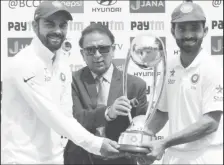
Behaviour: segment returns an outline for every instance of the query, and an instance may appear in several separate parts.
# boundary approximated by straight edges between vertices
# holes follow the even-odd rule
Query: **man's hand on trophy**
[[[120,153],[118,149],[119,149],[120,145],[116,142],[106,138],[104,138],[103,143],[101,147],[100,151],[102,158],[106,158],[107,160],[107,158],[111,159],[119,157],[121,157],[125,156],[125,153]]]
[[[166,144],[164,140],[154,140],[156,141],[151,141],[147,143],[144,144],[143,142],[140,147],[145,147],[149,149],[150,151],[151,152],[147,154],[147,158],[153,161],[156,160],[160,160],[165,152],[166,146]]]
[[[130,105],[130,101],[126,96],[122,96],[118,98],[114,101],[114,102],[112,106],[108,109],[108,116],[113,119],[118,118],[116,117],[120,115],[123,116],[128,116],[128,113],[130,113],[132,108],[131,103]]]

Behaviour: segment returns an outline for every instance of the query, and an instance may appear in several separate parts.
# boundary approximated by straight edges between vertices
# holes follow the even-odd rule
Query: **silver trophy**
[[[150,124],[151,118],[156,111],[157,105],[161,95],[165,81],[166,69],[166,52],[165,47],[163,42],[160,38],[148,33],[144,33],[139,35],[132,40],[130,49],[127,56],[125,63],[123,75],[123,92],[124,96],[127,96],[127,79],[128,67],[132,59],[134,65],[137,65],[137,67],[145,71],[150,69],[153,73],[152,90],[147,110],[146,115],[141,115],[136,117],[132,119],[131,114],[129,114],[130,125],[125,132],[121,133],[118,143],[120,144],[120,150],[126,152],[137,154],[146,154],[150,152],[147,148],[138,147],[143,143],[151,141],[156,140],[156,136],[152,133],[148,131],[147,126]],[[162,74],[159,80],[157,77],[158,66],[162,67]],[[158,90],[158,81],[160,81],[160,87]],[[133,100],[130,101],[133,102]]]

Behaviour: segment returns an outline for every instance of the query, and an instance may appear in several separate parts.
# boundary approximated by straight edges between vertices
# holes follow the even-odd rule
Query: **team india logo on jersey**
[[[191,78],[191,82],[194,84],[196,84],[199,80],[199,76],[200,78],[199,74],[193,74]]]

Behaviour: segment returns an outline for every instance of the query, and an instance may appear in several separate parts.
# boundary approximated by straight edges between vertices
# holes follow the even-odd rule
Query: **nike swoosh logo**
[[[26,83],[30,80],[36,76],[34,76],[27,79],[24,79],[25,84]]]

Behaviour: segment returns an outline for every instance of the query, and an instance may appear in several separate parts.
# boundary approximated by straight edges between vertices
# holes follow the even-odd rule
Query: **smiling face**
[[[198,51],[196,50],[200,49],[203,39],[206,35],[208,30],[206,26],[205,28],[203,22],[182,22],[180,23],[175,23],[175,25],[172,30],[172,33],[174,37],[179,48],[184,51],[188,53]]]
[[[47,18],[40,18],[39,21],[35,22],[34,23],[34,30],[41,41],[51,52],[58,50],[61,46],[66,37],[68,24],[68,19],[66,14],[62,12],[58,12],[54,14],[53,14]]]
[[[109,68],[112,62],[112,60],[114,56],[114,46],[112,46],[112,42],[108,35],[101,33],[95,31],[87,34],[84,36],[83,45],[83,50],[82,48],[81,53],[83,56],[84,60],[91,71],[98,75],[101,75],[106,72]]]

